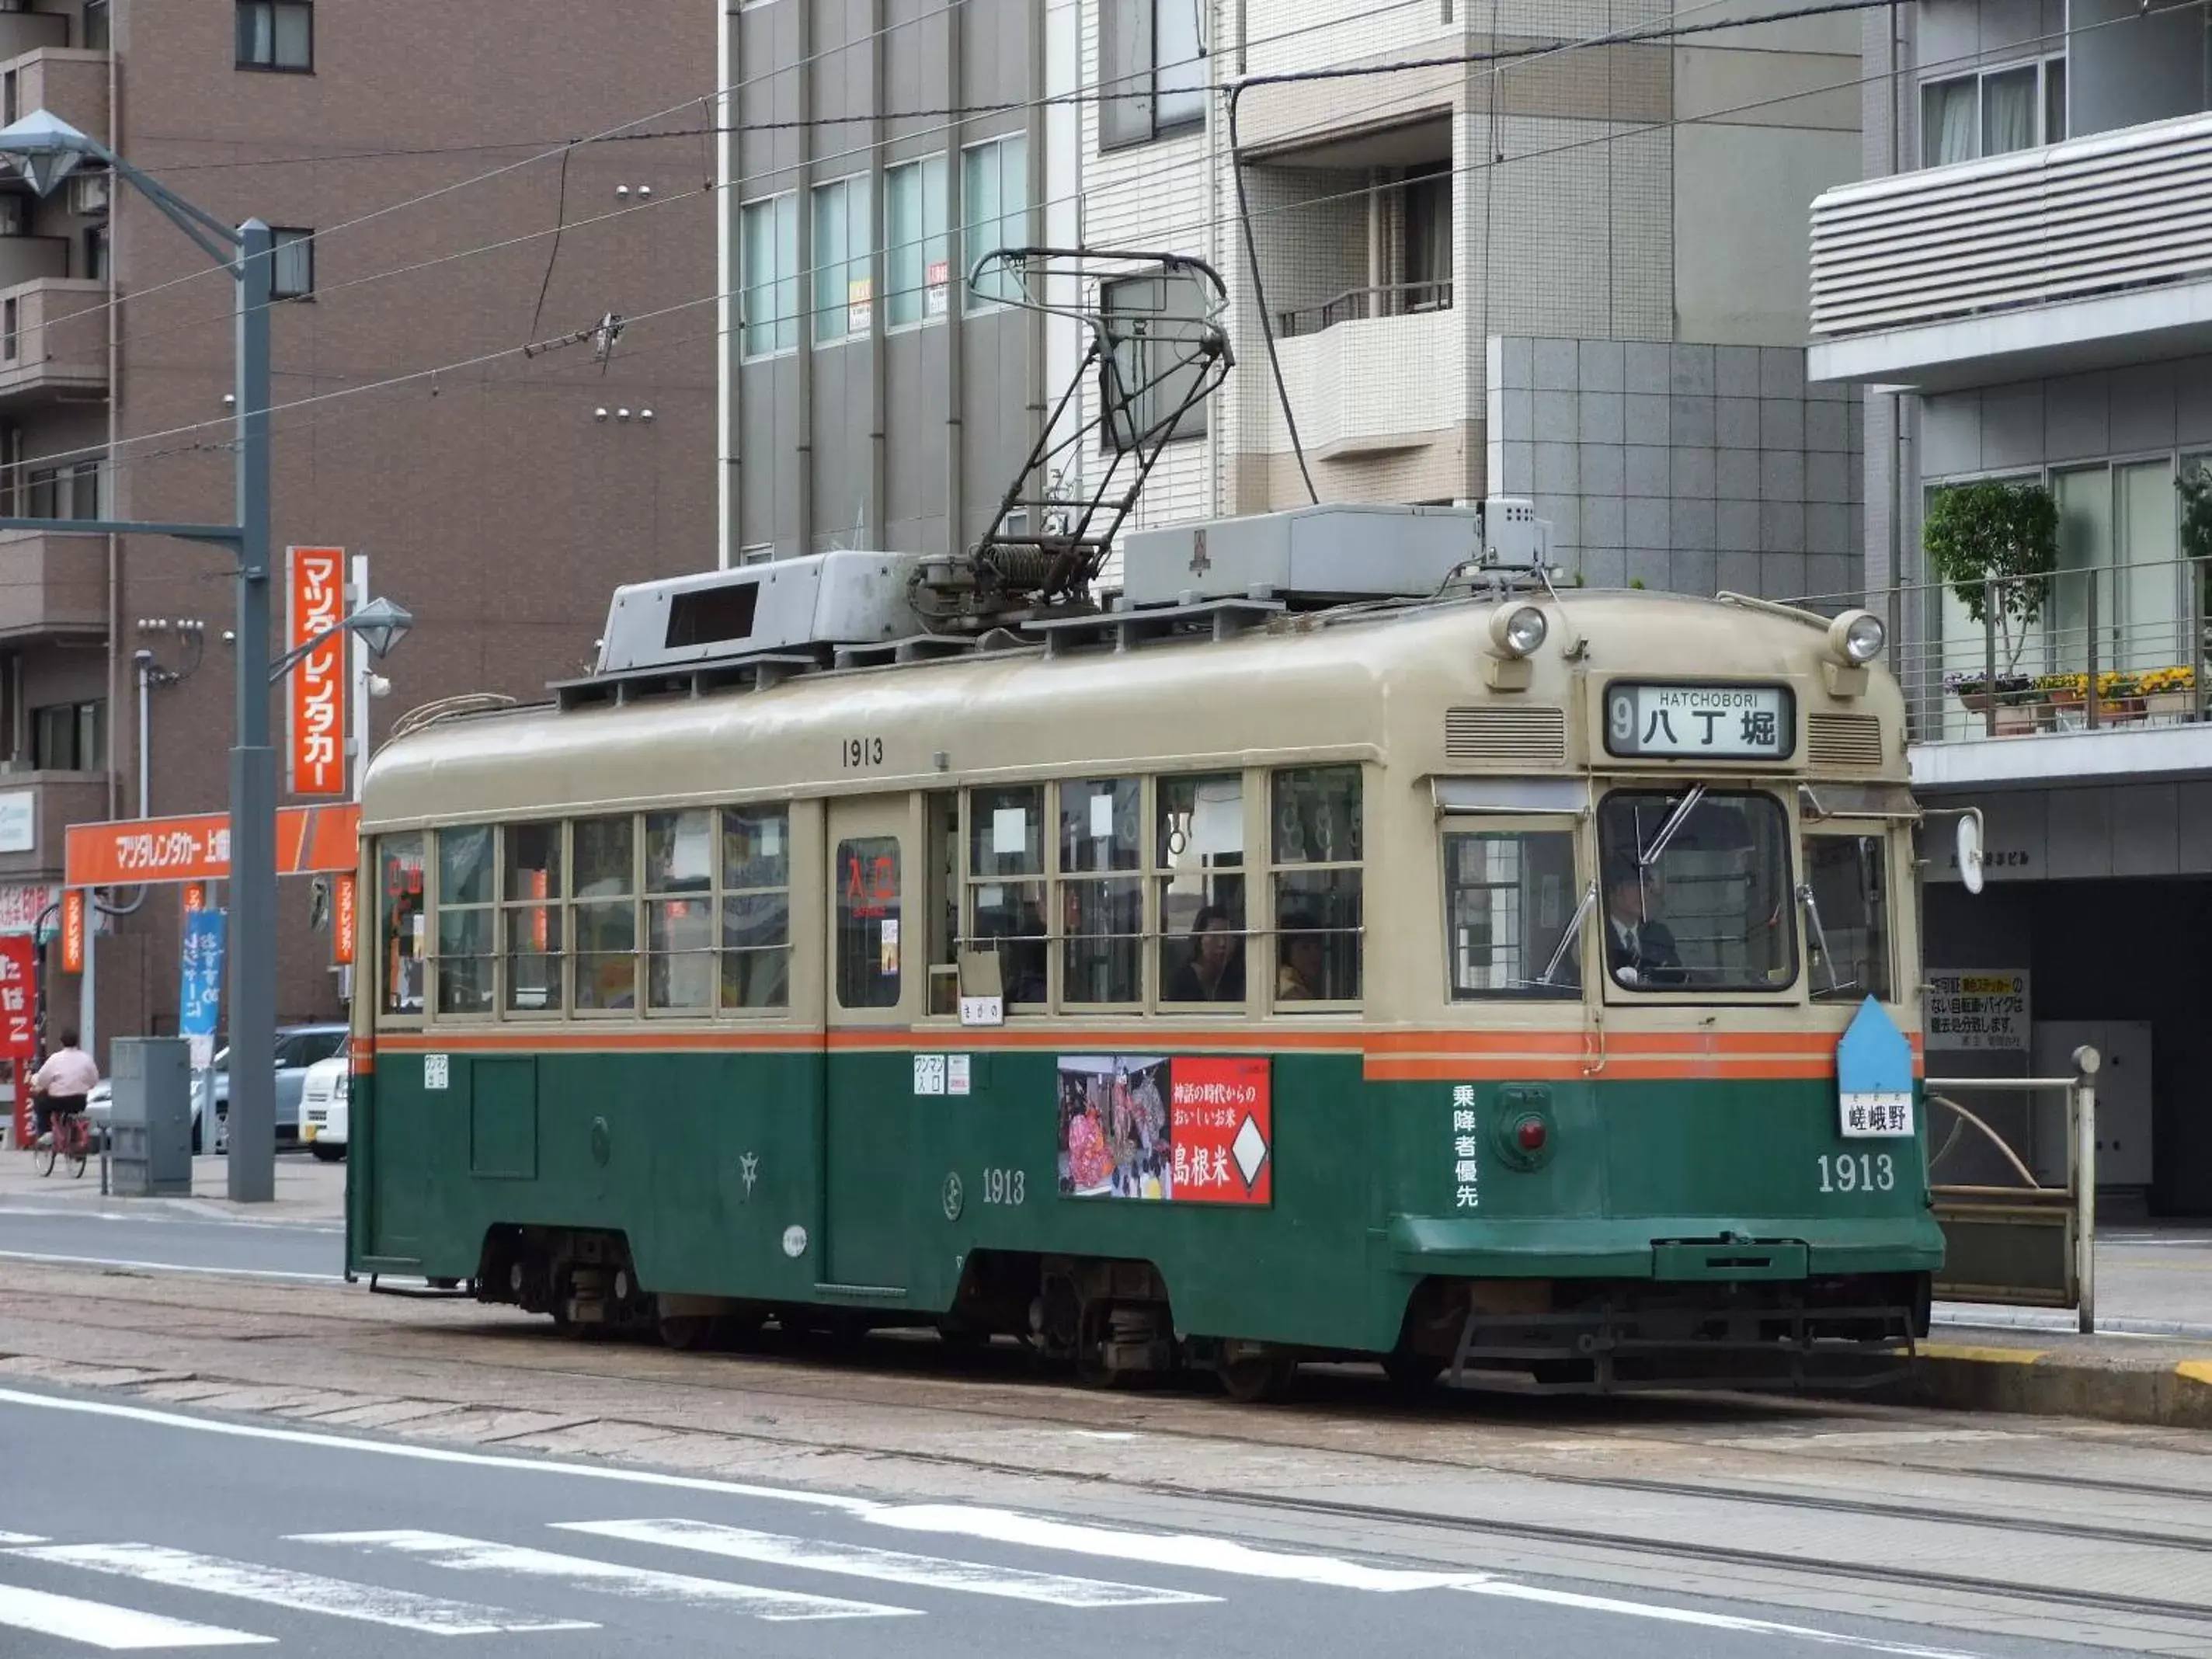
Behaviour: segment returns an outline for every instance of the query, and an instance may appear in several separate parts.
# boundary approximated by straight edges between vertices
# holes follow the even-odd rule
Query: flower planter
[[[1962,690],[1957,694],[1963,707],[1970,713],[1978,716],[1985,716],[1994,701],[1993,694],[1986,691],[1969,692]]]
[[[2194,693],[2185,690],[2148,693],[2142,699],[2147,716],[2162,719],[2186,719],[2191,717]]]
[[[1996,711],[1995,729],[1998,736],[2030,734],[2042,729],[2044,724],[2040,709],[2033,704],[2008,704],[1998,705]]]

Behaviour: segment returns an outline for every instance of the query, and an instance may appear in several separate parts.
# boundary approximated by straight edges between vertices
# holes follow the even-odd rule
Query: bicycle
[[[33,1151],[37,1171],[41,1177],[51,1176],[58,1161],[67,1159],[71,1179],[81,1178],[86,1170],[91,1136],[85,1113],[82,1109],[52,1112],[48,1135]]]

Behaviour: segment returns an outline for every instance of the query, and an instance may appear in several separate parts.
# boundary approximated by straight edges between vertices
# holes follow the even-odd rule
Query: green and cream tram
[[[598,672],[545,703],[419,720],[377,754],[366,782],[348,1264],[356,1274],[457,1285],[575,1326],[654,1330],[679,1346],[744,1327],[934,1326],[952,1340],[1010,1334],[1097,1378],[1211,1366],[1240,1398],[1279,1390],[1301,1359],[1371,1358],[1412,1382],[1440,1373],[1580,1389],[1788,1377],[1827,1353],[1887,1354],[1923,1333],[1942,1242],[1930,1209],[1915,1062],[1887,1109],[1846,1109],[1838,1045],[1856,1019],[1918,1055],[1920,962],[1902,705],[1871,616],[1820,617],[1758,602],[1579,590],[1484,558],[1481,511],[1334,508],[1133,536],[1121,606],[947,642],[903,620],[922,570],[890,555],[834,554],[618,593]]]

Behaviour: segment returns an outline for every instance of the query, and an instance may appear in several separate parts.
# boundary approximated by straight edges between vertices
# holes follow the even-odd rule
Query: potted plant
[[[1987,482],[1939,488],[1929,503],[1922,540],[1933,576],[1954,591],[1972,622],[1996,631],[2000,681],[2014,677],[2028,634],[2050,598],[2051,579],[2057,562],[2057,508],[2051,491],[2038,483]]]
[[[2037,682],[2022,674],[1999,672],[1993,684],[1983,671],[1967,671],[1946,675],[1945,687],[1972,714],[1986,714],[1993,703],[2001,708],[2033,700]]]
[[[2140,678],[2139,687],[2147,716],[2188,718],[2193,712],[2197,689],[2195,668],[2184,665],[2154,670]]]

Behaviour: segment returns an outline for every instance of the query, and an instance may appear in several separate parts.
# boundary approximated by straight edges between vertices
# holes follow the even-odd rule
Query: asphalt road
[[[2057,1655],[2081,1650],[1988,1638],[1955,1644],[1923,1629],[1674,1599],[1596,1586],[1287,1551],[1239,1540],[1234,1505],[1218,1504],[1196,1532],[1182,1504],[1173,1529],[1149,1531],[957,1503],[878,1501],[608,1466],[568,1464],[131,1406],[99,1395],[5,1388],[0,1399],[0,1649],[9,1659],[273,1644],[337,1659],[450,1652],[454,1637],[490,1652],[573,1659],[653,1653],[967,1659],[978,1650],[1123,1658],[1133,1652],[1276,1659],[1285,1653],[1547,1655],[1553,1659],[1741,1659],[1842,1650],[1916,1655]]]
[[[171,1211],[135,1211],[118,1207],[42,1206],[35,1201],[0,1201],[0,1278],[11,1261],[110,1267],[155,1273],[241,1273],[288,1279],[338,1279],[344,1270],[343,1226],[302,1223],[254,1224],[226,1218],[201,1218]]]

